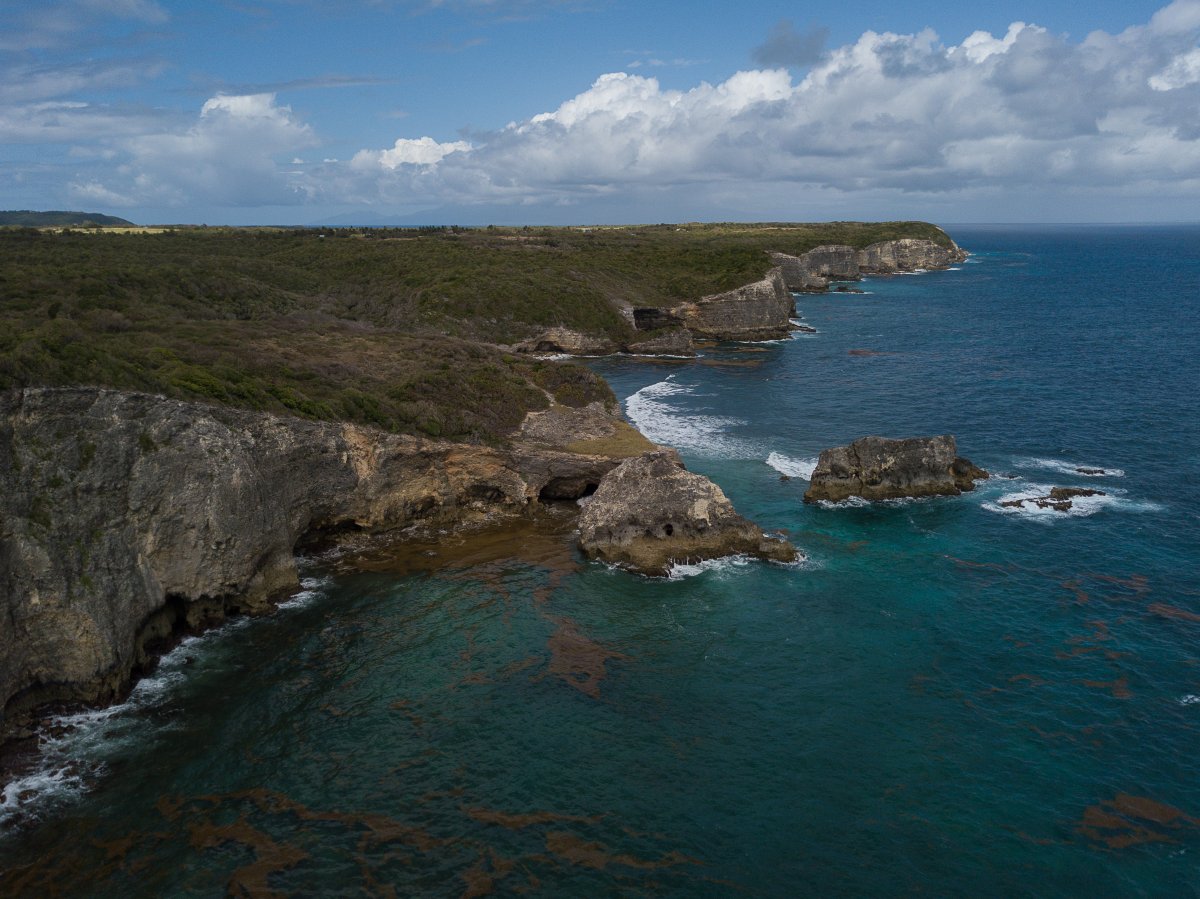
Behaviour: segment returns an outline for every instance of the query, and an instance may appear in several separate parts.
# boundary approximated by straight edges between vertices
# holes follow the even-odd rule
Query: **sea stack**
[[[584,509],[579,524],[581,549],[591,558],[617,564],[646,575],[667,575],[672,564],[742,554],[788,563],[799,558],[796,550],[788,541],[768,538],[759,527],[739,515],[721,489],[703,476],[687,471],[674,451],[666,450],[627,460],[606,475]]]
[[[853,497],[875,500],[957,494],[974,489],[974,481],[989,478],[988,473],[956,454],[956,439],[950,435],[941,436],[892,439],[876,436],[864,437],[848,445],[825,450],[821,453],[804,498],[805,502],[838,501]]]

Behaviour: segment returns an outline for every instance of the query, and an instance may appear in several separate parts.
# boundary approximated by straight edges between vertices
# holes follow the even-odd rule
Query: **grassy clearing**
[[[632,426],[618,421],[615,433],[608,437],[574,441],[565,447],[569,452],[620,458],[634,457],[655,448],[654,444]]]

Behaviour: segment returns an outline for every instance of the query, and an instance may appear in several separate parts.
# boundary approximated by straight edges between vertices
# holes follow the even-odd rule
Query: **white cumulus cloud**
[[[647,188],[688,190],[698,197],[718,184],[790,190],[895,191],[943,196],[963,192],[1127,191],[1138,184],[1148,193],[1200,193],[1200,98],[1194,86],[1200,82],[1200,0],[1175,0],[1146,23],[1115,35],[1098,32],[1077,43],[1032,24],[1014,22],[1001,37],[978,30],[957,45],[945,46],[932,30],[913,34],[865,32],[856,42],[827,50],[799,82],[785,69],[743,71],[718,84],[702,83],[688,90],[665,90],[656,79],[625,73],[603,74],[588,90],[543,113],[473,139],[471,148],[400,140],[392,150],[362,152],[356,157],[357,195],[406,202],[572,201]]]
[[[391,170],[403,165],[434,165],[451,153],[468,151],[472,148],[470,142],[460,141],[440,143],[427,136],[417,139],[398,139],[392,148],[381,151],[364,150],[357,153],[351,161],[352,166],[359,169],[369,168],[376,165]]]
[[[619,72],[602,75],[589,88],[552,109],[466,139],[440,141],[432,136],[400,136],[390,147],[361,149],[346,163],[332,159],[297,170],[288,162],[319,142],[316,133],[270,93],[212,97],[188,125],[111,141],[123,160],[115,175],[80,178],[78,190],[157,203],[246,205],[293,202],[423,206],[609,203],[662,198],[699,216],[718,216],[730,201],[785,203],[803,216],[807,199],[900,197],[910,215],[996,197],[1007,215],[1020,215],[1021,198],[1047,206],[1072,197],[1106,197],[1127,217],[1137,218],[1137,202],[1160,197],[1180,205],[1200,200],[1200,0],[1174,0],[1142,25],[1076,40],[1018,21],[997,36],[981,30],[950,46],[930,29],[914,34],[867,31],[852,43],[823,50],[801,78],[785,68],[752,69],[680,90],[643,75]]]
[[[218,95],[204,102],[197,120],[187,129],[134,136],[119,143],[127,159],[119,166],[115,183],[77,183],[71,186],[76,195],[99,197],[101,188],[127,201],[123,204],[181,205],[200,200],[221,205],[238,206],[296,203],[306,198],[302,189],[291,183],[281,163],[292,158],[297,150],[315,145],[316,138],[310,126],[297,120],[288,106],[277,105],[273,94]]]

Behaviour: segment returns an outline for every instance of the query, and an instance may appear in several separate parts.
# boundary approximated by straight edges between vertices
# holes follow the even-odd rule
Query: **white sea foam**
[[[952,266],[945,269],[945,271],[962,271],[961,267],[956,266]]]
[[[673,564],[668,571],[668,579],[677,580],[693,577],[710,571],[717,572],[727,572],[746,567],[751,561],[750,557],[743,555],[736,555],[694,562],[678,562]]]
[[[1031,468],[1052,471],[1073,476],[1092,477],[1124,477],[1126,473],[1123,469],[1097,465],[1073,462],[1051,458],[1025,457],[1014,458],[1014,465],[1020,468]]]
[[[108,760],[133,746],[143,747],[166,729],[174,726],[170,716],[160,712],[171,703],[198,651],[253,623],[251,618],[236,618],[202,634],[185,637],[175,648],[163,655],[152,673],[138,680],[125,701],[102,708],[55,716],[43,722],[37,730],[38,758],[35,769],[10,781],[0,793],[0,830],[19,819],[38,817],[47,809],[77,800],[106,772]],[[279,607],[286,608],[309,602],[328,585],[328,579],[307,577],[301,581],[302,590]],[[158,709],[160,714],[147,714]]]
[[[652,441],[705,456],[721,458],[753,458],[758,452],[747,442],[729,435],[728,430],[746,423],[731,417],[686,413],[670,401],[674,397],[691,397],[695,395],[692,388],[678,383],[672,377],[643,388],[625,400],[626,413],[632,424]]]
[[[1178,701],[1181,705],[1189,705],[1200,704],[1200,696],[1193,694],[1188,694],[1179,698]]]
[[[830,509],[866,508],[871,506],[871,502],[861,497],[855,496],[851,496],[843,500],[835,502],[827,500],[822,500],[818,501],[818,505],[824,508]]]
[[[331,583],[329,578],[317,578],[307,577],[301,579],[301,590],[292,596],[278,604],[277,608],[283,610],[299,608],[309,605],[323,594],[323,590]]]
[[[1035,502],[1026,502],[1020,506],[1004,506],[1003,503],[1021,500],[1034,500],[1049,496],[1052,485],[1026,483],[1017,491],[1001,495],[998,499],[981,503],[982,508],[994,512],[1050,523],[1058,519],[1088,517],[1104,510],[1127,512],[1141,512],[1156,511],[1161,508],[1158,504],[1128,498],[1125,491],[1110,488],[1101,495],[1071,497],[1071,507],[1063,512],[1051,507],[1042,508]]]
[[[810,480],[817,464],[817,458],[801,459],[792,458],[776,452],[771,452],[765,461],[767,465],[784,475]]]

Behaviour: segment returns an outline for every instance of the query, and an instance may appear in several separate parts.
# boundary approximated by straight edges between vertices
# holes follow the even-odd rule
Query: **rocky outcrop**
[[[589,557],[651,575],[666,575],[673,563],[742,554],[783,562],[794,561],[799,554],[789,542],[767,538],[760,528],[738,515],[721,489],[707,479],[686,470],[673,450],[644,455],[624,462],[603,478],[581,515],[579,525],[581,547]]]
[[[956,495],[973,489],[975,480],[988,478],[988,473],[956,454],[956,441],[952,435],[895,440],[876,436],[863,437],[849,445],[826,450],[821,453],[804,497],[805,502],[828,501],[836,502],[852,497],[860,497],[871,500],[940,495]]]
[[[696,352],[691,332],[685,328],[675,328],[653,333],[643,338],[631,340],[625,344],[624,350],[632,354],[647,355],[695,356]]]
[[[764,279],[727,292],[712,295],[674,307],[671,312],[683,321],[686,326],[695,336],[734,340],[756,340],[775,339],[786,336],[790,331],[789,319],[795,312],[794,302],[779,269],[772,269]]]
[[[858,270],[865,274],[886,274],[945,268],[966,258],[967,254],[954,244],[949,249],[930,240],[906,238],[872,244],[858,253]]]
[[[861,277],[858,265],[858,252],[854,247],[839,245],[828,245],[818,247],[798,256],[776,253],[771,254],[771,264],[779,267],[789,290],[799,292],[824,291],[832,280],[856,280]]]
[[[512,347],[515,352],[538,354],[565,354],[581,356],[592,356],[607,355],[617,351],[619,347],[615,342],[606,337],[598,337],[563,327],[553,327]]]
[[[1106,496],[1103,491],[1085,488],[1074,488],[1052,487],[1047,495],[1038,497],[1028,497],[999,502],[1000,507],[1017,508],[1023,508],[1028,504],[1041,508],[1065,513],[1073,508],[1073,499],[1096,496]]]
[[[967,254],[953,243],[948,249],[930,240],[905,238],[873,244],[861,250],[841,245],[820,246],[798,256],[776,253],[771,254],[771,264],[779,267],[788,290],[798,292],[825,291],[832,281],[858,280],[865,274],[888,274],[945,268],[966,258]]]
[[[418,525],[453,526],[521,512],[539,499],[573,498],[591,491],[623,457],[655,447],[597,403],[583,409],[560,407],[536,415],[510,449],[495,449],[389,434],[346,424],[308,421],[100,388],[25,389],[0,394],[0,705],[8,718],[53,699],[104,701],[117,695],[152,654],[153,643],[184,627],[197,627],[228,614],[266,609],[272,596],[298,585],[293,549],[304,535],[342,530],[387,531]]]
[[[667,560],[745,552],[772,558],[794,558],[790,545],[764,539],[760,530],[737,515],[715,484],[682,470],[677,455],[653,444],[599,402],[580,408],[559,405],[528,415],[508,448],[491,448],[391,434],[343,423],[317,422],[100,388],[31,388],[0,393],[0,741],[38,705],[58,700],[106,701],[118,696],[173,634],[221,620],[229,613],[256,613],[299,585],[293,551],[307,536],[454,527],[520,514],[540,503],[596,495],[595,514],[613,506],[613,495],[646,504],[629,518],[653,533],[657,556],[610,527],[609,544],[633,544],[629,552],[605,548],[602,520],[588,529],[594,556],[629,562],[635,570],[662,572]]]

